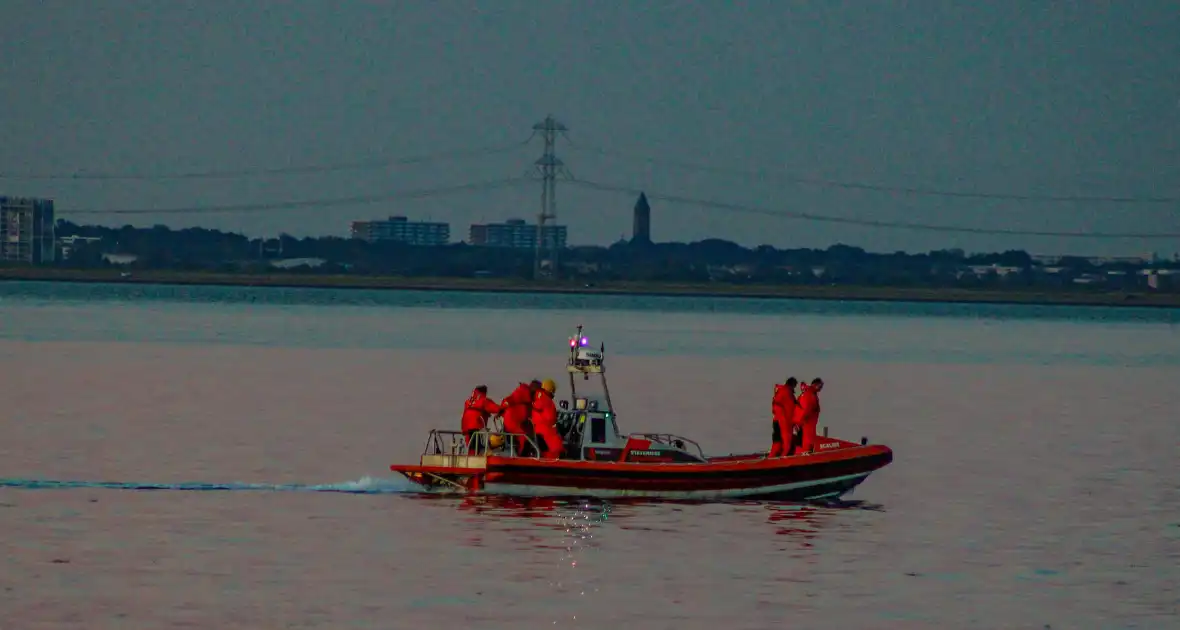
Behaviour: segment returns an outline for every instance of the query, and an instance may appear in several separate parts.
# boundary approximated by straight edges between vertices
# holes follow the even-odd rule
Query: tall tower
[[[538,279],[541,275],[542,251],[546,244],[546,222],[551,219],[556,220],[555,182],[557,172],[564,164],[555,154],[555,142],[557,133],[566,131],[567,127],[558,121],[550,114],[541,122],[533,125],[533,130],[542,132],[545,145],[544,154],[535,163],[542,176],[543,187],[541,201],[541,210],[538,216],[533,278]],[[558,251],[559,247],[556,230],[552,230],[553,236],[550,243],[548,256],[551,278],[556,279],[559,273]]]
[[[631,241],[632,244],[641,245],[651,244],[650,231],[650,206],[645,194],[642,191],[633,209],[633,233]]]

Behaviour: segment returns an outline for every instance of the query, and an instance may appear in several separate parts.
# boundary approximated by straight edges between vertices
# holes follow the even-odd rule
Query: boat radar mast
[[[590,345],[587,337],[583,335],[583,326],[578,324],[576,334],[569,339],[570,354],[567,363],[567,369],[570,378],[571,396],[571,402],[577,405],[577,395],[575,374],[583,374],[583,380],[589,380],[591,374],[596,374],[601,378],[604,394],[606,399],[607,411],[613,412],[605,371],[604,359],[605,355],[605,344],[600,342],[600,347],[599,351],[594,351]]]

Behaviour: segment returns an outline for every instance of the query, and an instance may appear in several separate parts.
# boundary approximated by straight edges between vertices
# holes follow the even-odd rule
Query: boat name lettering
[[[659,456],[663,454],[658,451],[646,450],[632,450],[629,455],[636,456]]]
[[[820,449],[823,450],[821,449],[835,448],[839,446],[839,442],[827,442],[829,443],[824,443],[820,445]]]

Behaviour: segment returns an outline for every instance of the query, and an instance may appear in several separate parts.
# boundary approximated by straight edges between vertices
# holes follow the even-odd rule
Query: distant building
[[[470,245],[493,247],[535,248],[537,240],[537,224],[529,224],[521,219],[510,219],[503,223],[489,224],[474,224],[470,225],[469,240]],[[559,225],[545,225],[542,246],[564,248],[567,244],[567,227]]]
[[[136,262],[140,258],[136,255],[132,254],[103,253],[101,256],[104,261],[112,265],[128,265]]]
[[[73,236],[67,236],[57,239],[57,243],[60,254],[62,260],[68,260],[73,252],[77,247],[95,243],[101,243],[101,237],[88,237],[75,235]]]
[[[1136,265],[1153,264],[1160,261],[1157,253],[1151,253],[1141,256],[1097,256],[1071,255],[1067,257],[1082,259],[1092,265],[1099,266],[1114,264],[1127,264]],[[1067,255],[1030,255],[1033,261],[1042,265],[1058,265]]]
[[[0,261],[45,264],[54,262],[56,258],[56,250],[54,200],[48,199],[0,196]]]
[[[327,262],[325,259],[312,257],[306,257],[302,258],[292,258],[272,260],[268,261],[269,266],[282,269],[292,269],[305,266],[311,268],[315,268],[323,266]]]
[[[356,221],[351,224],[351,237],[369,242],[392,241],[421,246],[434,246],[445,245],[450,242],[450,224],[443,222],[429,222],[409,221],[405,216],[392,216],[388,220],[368,221]]]
[[[635,244],[651,244],[650,227],[650,206],[644,193],[641,193],[633,209],[633,234],[631,242]]]

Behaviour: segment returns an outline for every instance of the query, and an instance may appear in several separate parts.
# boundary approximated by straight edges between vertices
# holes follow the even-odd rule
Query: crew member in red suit
[[[531,419],[542,457],[549,459],[555,459],[560,458],[564,450],[563,442],[557,429],[557,410],[553,399],[556,389],[556,383],[551,379],[545,379],[534,395]]]
[[[802,440],[800,454],[808,454],[814,451],[818,421],[821,409],[818,394],[823,388],[823,380],[819,378],[814,378],[810,385],[803,385],[799,396],[795,423],[799,425],[802,431]]]
[[[541,381],[534,380],[529,383],[522,383],[500,403],[502,409],[501,414],[504,425],[504,432],[511,435],[515,434],[512,439],[516,440],[515,455],[522,455],[527,443],[524,435],[531,432],[526,431],[525,424],[530,414],[535,390],[540,389]]]
[[[483,452],[487,449],[483,440],[479,438],[479,444],[470,442],[472,435],[486,427],[488,418],[493,415],[501,413],[502,407],[487,397],[487,385],[479,385],[474,390],[465,404],[461,422],[461,427],[464,438],[470,445],[470,449],[474,452]]]
[[[795,409],[797,405],[794,392],[798,382],[795,377],[791,377],[783,384],[776,384],[772,401],[772,446],[768,454],[769,457],[779,457],[793,454],[796,444],[796,440],[793,431]]]

